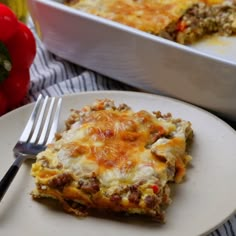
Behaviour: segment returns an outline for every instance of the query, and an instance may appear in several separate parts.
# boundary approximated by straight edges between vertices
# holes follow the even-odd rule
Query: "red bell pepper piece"
[[[151,186],[153,190],[154,193],[158,193],[159,191],[159,186],[156,184]]]
[[[185,21],[180,21],[179,23],[178,21],[177,27],[177,31],[182,32],[187,28],[187,25]]]

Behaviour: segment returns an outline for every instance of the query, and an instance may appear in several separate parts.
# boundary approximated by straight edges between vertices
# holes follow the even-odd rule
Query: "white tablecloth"
[[[136,89],[129,86],[116,81],[105,77],[98,74],[94,72],[90,71],[68,62],[52,54],[48,51],[46,49],[35,33],[35,37],[37,42],[37,54],[33,64],[30,71],[31,75],[31,85],[28,98],[26,102],[30,102],[35,101],[39,93],[45,95],[54,96],[58,96],[66,94],[77,93],[86,91],[107,90],[126,90],[133,91]],[[236,215],[234,215],[223,225],[210,234],[208,236],[236,236]],[[31,22],[29,26],[34,33],[34,28]],[[184,218],[183,221],[184,224]]]

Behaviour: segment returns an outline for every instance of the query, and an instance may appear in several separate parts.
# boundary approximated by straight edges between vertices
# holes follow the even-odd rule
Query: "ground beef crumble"
[[[177,23],[173,23],[168,26],[165,30],[161,32],[159,36],[163,37],[176,42],[183,44],[191,44],[204,37],[208,35],[216,34],[224,36],[230,36],[236,34],[236,2],[228,1],[218,5],[212,5],[210,6],[203,3],[199,3],[188,9],[184,15]]]

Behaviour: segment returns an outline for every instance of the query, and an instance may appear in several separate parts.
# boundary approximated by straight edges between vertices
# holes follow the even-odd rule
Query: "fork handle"
[[[17,157],[13,164],[10,167],[2,179],[1,178],[0,185],[0,201],[1,201],[8,189],[10,185],[17,173],[19,169],[25,158],[22,156],[18,156],[20,157]]]

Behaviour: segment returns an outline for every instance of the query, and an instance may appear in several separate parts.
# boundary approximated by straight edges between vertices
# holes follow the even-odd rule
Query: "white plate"
[[[191,149],[191,154],[193,158],[192,166],[188,169],[186,181],[175,188],[173,202],[167,210],[167,223],[163,226],[147,223],[136,222],[126,219],[114,219],[103,217],[95,217],[79,218],[65,213],[52,206],[49,206],[31,199],[30,192],[34,187],[33,180],[30,174],[30,163],[25,163],[20,170],[1,203],[0,214],[0,235],[19,235],[30,236],[55,235],[59,236],[70,235],[98,235],[126,236],[130,235],[141,236],[184,236],[201,235],[212,230],[224,221],[235,211],[236,201],[236,190],[235,186],[236,174],[235,168],[236,164],[236,132],[222,121],[209,113],[188,104],[175,100],[154,95],[130,92],[104,91],[100,92],[89,92],[63,97],[63,109],[61,115],[60,128],[62,128],[63,120],[68,116],[70,108],[79,108],[86,104],[91,104],[96,98],[113,98],[117,104],[126,102],[135,110],[144,109],[151,111],[160,110],[165,113],[170,112],[175,116],[191,121],[195,132],[194,142]],[[32,109],[32,103],[14,111],[0,118],[0,141],[1,147],[0,172],[1,178],[13,160],[12,148],[19,136]]]

